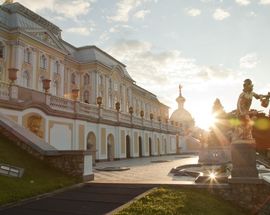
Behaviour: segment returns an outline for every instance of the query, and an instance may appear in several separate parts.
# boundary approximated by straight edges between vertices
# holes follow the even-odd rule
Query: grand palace
[[[18,3],[14,3],[6,1],[0,9],[0,112],[14,122],[32,132],[46,143],[60,151],[75,150],[88,150],[92,152],[93,162],[98,161],[147,156],[154,156],[166,154],[175,154],[183,148],[179,137],[183,129],[194,126],[194,122],[191,116],[183,107],[185,100],[181,92],[177,100],[179,108],[169,119],[169,107],[161,103],[154,94],[138,86],[129,74],[125,65],[94,45],[76,47],[63,40],[61,36],[61,29],[52,23]]]

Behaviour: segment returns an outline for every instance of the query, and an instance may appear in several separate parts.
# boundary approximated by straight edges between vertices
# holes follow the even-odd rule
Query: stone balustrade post
[[[18,93],[19,89],[17,85],[12,84],[11,86],[10,84],[9,91],[9,99],[12,100],[17,100],[18,98]]]

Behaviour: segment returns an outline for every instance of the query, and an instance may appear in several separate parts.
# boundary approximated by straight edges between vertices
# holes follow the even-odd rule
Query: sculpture
[[[270,93],[270,92],[266,95],[260,95],[253,92],[253,85],[251,80],[247,78],[244,82],[243,87],[243,91],[239,96],[237,104],[237,109],[236,113],[239,120],[240,121],[240,125],[235,128],[233,136],[233,142],[235,142],[238,140],[249,140],[253,142],[252,131],[252,117],[256,115],[258,113],[255,111],[250,111],[250,105],[251,107],[253,97],[261,100],[261,103],[263,107],[267,107],[269,103]]]
[[[27,120],[27,126],[30,131],[36,135],[41,138],[43,138],[42,125],[42,117],[34,115],[32,116],[30,116]]]

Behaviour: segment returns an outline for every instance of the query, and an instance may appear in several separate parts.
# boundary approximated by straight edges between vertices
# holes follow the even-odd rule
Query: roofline
[[[120,64],[124,67],[125,67],[127,66],[115,58],[113,57],[109,54],[101,49],[94,45],[88,45],[86,46],[78,47],[77,50],[86,49],[92,49],[92,48],[97,50],[101,52],[113,60]]]
[[[18,13],[23,16],[27,18],[30,18],[26,16],[28,15],[31,18],[35,20],[42,26],[46,28],[47,26],[53,33],[57,34],[62,31],[59,27],[54,24],[36,13],[29,9],[24,6],[18,2],[14,2],[16,3],[4,3],[1,5],[0,6],[1,8],[9,13]],[[7,5],[13,5],[16,7],[6,7],[4,6],[9,6]]]

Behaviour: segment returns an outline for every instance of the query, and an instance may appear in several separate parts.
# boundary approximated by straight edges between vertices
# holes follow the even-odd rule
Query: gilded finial
[[[179,86],[179,96],[183,97],[182,96],[182,89],[183,87],[180,83]]]

